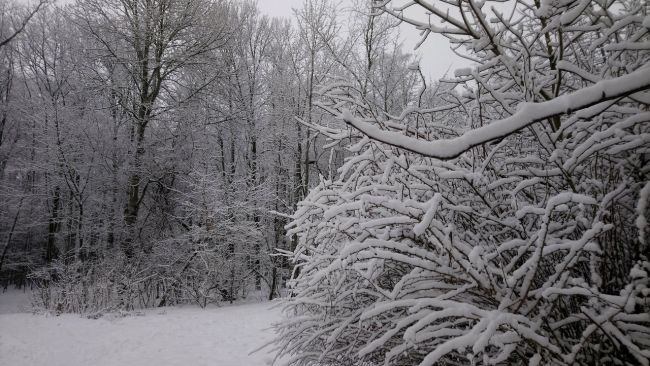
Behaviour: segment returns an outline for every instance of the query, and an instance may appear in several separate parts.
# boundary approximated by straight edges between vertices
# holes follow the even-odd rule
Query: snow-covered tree
[[[456,71],[455,77],[436,84],[435,92],[423,93],[416,87],[397,113],[366,97],[362,83],[340,81],[322,88],[318,105],[348,125],[345,129],[311,126],[353,152],[334,180],[324,180],[303,200],[288,227],[299,239],[293,258],[299,268],[293,281],[293,296],[286,306],[287,319],[279,325],[278,349],[295,365],[462,365],[535,365],[650,364],[650,267],[648,245],[650,98],[650,21],[648,4],[641,1],[484,1],[464,0],[444,1],[373,1],[376,10],[415,25],[426,37],[435,32],[449,38],[455,51],[476,63],[473,67]]]
[[[0,269],[0,283],[21,286],[30,281],[39,288],[39,304],[51,310],[86,312],[168,305],[187,302],[204,304],[254,295],[259,298],[279,296],[292,265],[274,249],[289,249],[292,244],[283,225],[317,172],[323,170],[328,160],[315,133],[306,140],[305,126],[297,127],[296,117],[318,120],[324,113],[313,106],[313,92],[334,62],[315,28],[302,30],[304,38],[316,42],[311,54],[292,24],[263,16],[252,1],[85,0],[42,8],[10,43],[1,48],[0,100],[3,125],[0,151],[0,208],[0,248],[3,254]],[[18,7],[1,8],[4,19],[23,19]],[[336,16],[316,8],[309,17],[323,16],[322,25]],[[2,35],[8,34],[10,22],[3,22]]]
[[[77,22],[82,31],[94,38],[96,57],[100,60],[107,60],[118,67],[126,78],[119,87],[107,83],[112,92],[119,96],[120,108],[124,109],[131,119],[130,173],[126,190],[127,199],[124,208],[124,223],[127,229],[127,234],[120,243],[127,257],[133,256],[139,249],[136,242],[140,207],[146,194],[147,178],[143,160],[147,151],[147,129],[162,114],[170,108],[186,101],[186,95],[193,95],[206,84],[185,84],[181,75],[185,70],[207,62],[213,51],[224,46],[227,32],[227,6],[219,1],[195,0],[190,1],[162,0],[147,1],[137,0],[83,0],[74,8]],[[108,74],[107,70],[98,69],[99,74]]]

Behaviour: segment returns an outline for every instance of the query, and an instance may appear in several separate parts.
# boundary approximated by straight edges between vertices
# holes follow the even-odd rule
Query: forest
[[[0,287],[30,290],[36,313],[77,314],[91,317],[184,305],[208,308],[262,298],[282,304],[282,318],[273,325],[275,338],[267,343],[278,365],[650,365],[650,2],[633,0],[305,0],[284,17],[268,17],[253,0],[0,0]],[[468,67],[454,67],[435,81],[427,63],[403,45],[405,28],[418,30],[417,47],[449,47]]]

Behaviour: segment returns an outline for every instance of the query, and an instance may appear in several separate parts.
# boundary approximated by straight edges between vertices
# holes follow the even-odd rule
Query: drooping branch
[[[354,117],[350,111],[346,110],[338,117],[372,139],[422,155],[445,160],[454,158],[476,146],[498,139],[506,137],[535,123],[552,117],[571,113],[594,105],[601,102],[627,96],[650,88],[650,68],[646,67],[626,75],[612,79],[603,80],[595,84],[572,93],[561,96],[548,101],[537,103],[522,103],[515,114],[509,117],[469,131],[458,137],[450,139],[430,141],[415,139],[396,132],[382,130],[378,127]]]

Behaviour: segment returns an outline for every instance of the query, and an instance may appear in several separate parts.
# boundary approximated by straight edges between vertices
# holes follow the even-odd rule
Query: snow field
[[[66,314],[59,316],[17,313],[15,297],[0,293],[0,308],[3,312],[0,316],[0,365],[25,366],[118,366],[122,365],[145,366],[202,366],[247,366],[270,365],[274,356],[263,350],[249,354],[272,338],[271,324],[280,319],[280,308],[270,309],[276,303],[261,303],[205,309],[190,307],[170,308],[146,310],[140,315],[122,317],[108,316],[95,320],[84,318],[78,315]]]

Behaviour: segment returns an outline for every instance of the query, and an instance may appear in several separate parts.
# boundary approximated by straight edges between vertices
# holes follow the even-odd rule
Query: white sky
[[[450,50],[448,40],[444,37],[433,33],[420,47],[415,53],[421,57],[421,67],[425,75],[436,80],[440,78],[449,70],[449,75],[453,77],[453,71],[458,68],[469,66],[469,62],[457,56]],[[304,0],[258,0],[258,5],[261,11],[265,14],[274,17],[292,17],[292,8],[299,8],[302,4]],[[404,51],[409,52],[414,52],[413,49],[420,39],[419,32],[412,26],[404,24],[400,27],[400,33],[404,42]]]

